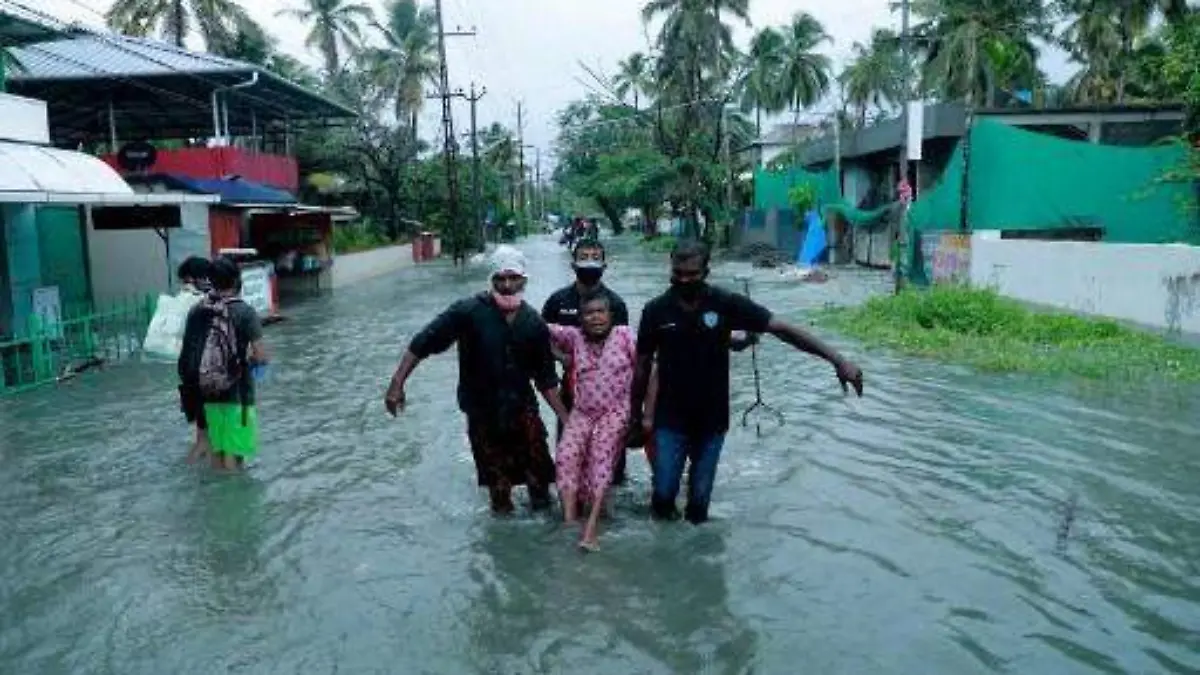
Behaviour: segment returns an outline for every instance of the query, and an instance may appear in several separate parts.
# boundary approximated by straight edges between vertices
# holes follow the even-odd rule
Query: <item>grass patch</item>
[[[650,238],[643,237],[639,241],[640,245],[645,249],[654,253],[670,253],[677,242],[677,238],[669,235],[660,235]]]
[[[1068,314],[1033,311],[992,291],[946,286],[923,291],[906,291],[897,296],[876,297],[859,307],[825,309],[815,316],[816,323],[860,340],[870,346],[888,348],[906,354],[957,362],[991,372],[1030,372],[1080,376],[1085,378],[1144,380],[1153,378],[1200,382],[1200,350],[1173,343],[1160,336],[1132,329],[1111,320],[1080,317]]]

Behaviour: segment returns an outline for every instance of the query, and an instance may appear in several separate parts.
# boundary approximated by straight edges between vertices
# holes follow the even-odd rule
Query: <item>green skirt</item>
[[[255,406],[245,406],[235,403],[205,403],[204,408],[209,440],[214,451],[218,453],[229,454],[247,460],[252,459],[257,453],[258,427]]]

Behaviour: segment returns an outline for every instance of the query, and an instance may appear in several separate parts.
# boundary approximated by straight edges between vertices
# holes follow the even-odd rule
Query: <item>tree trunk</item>
[[[172,5],[171,18],[172,29],[175,45],[180,48],[184,48],[186,13],[186,9],[183,0],[175,0]]]
[[[595,201],[612,225],[614,234],[619,236],[623,231],[623,225],[621,221],[620,214],[610,200],[598,197]]]

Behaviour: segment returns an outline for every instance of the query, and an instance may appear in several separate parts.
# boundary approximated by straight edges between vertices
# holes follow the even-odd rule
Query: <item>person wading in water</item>
[[[576,277],[574,282],[552,294],[545,302],[541,316],[548,324],[580,328],[582,316],[581,298],[603,294],[608,300],[612,326],[628,326],[628,309],[622,298],[601,282],[606,266],[606,251],[601,242],[594,240],[583,240],[574,249],[573,267]],[[555,349],[555,355],[564,365],[564,374],[561,398],[569,411],[574,406],[571,362],[569,356]],[[613,475],[613,485],[624,485],[626,474],[626,458],[622,453],[617,457]],[[557,428],[557,440],[561,441],[564,427],[560,422]]]
[[[689,489],[685,518],[694,525],[707,521],[714,479],[730,417],[729,347],[732,331],[741,330],[753,333],[769,333],[797,349],[820,357],[832,364],[843,389],[850,387],[861,397],[863,381],[862,370],[806,331],[774,318],[770,311],[746,297],[708,284],[709,250],[701,242],[685,241],[677,244],[671,254],[671,289],[648,302],[642,311],[637,340],[638,364],[631,396],[631,411],[642,411],[650,375],[657,355],[658,389],[652,419],[641,420],[644,429],[653,429],[655,446],[652,511],[657,518],[674,519],[678,517],[676,503],[685,462],[690,460]]]
[[[488,488],[493,513],[510,514],[514,509],[511,493],[513,486],[526,485],[534,511],[550,506],[550,486],[554,481],[554,467],[531,381],[564,424],[568,414],[560,398],[548,326],[522,298],[527,279],[525,255],[511,246],[499,246],[492,256],[491,290],[455,302],[413,338],[396,371],[385,396],[385,407],[394,416],[406,406],[405,386],[414,369],[424,359],[458,345],[459,367],[458,403],[467,420],[468,436],[476,467],[478,484]]]

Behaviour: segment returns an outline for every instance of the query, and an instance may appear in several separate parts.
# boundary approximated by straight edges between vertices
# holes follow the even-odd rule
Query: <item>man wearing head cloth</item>
[[[525,255],[511,246],[499,246],[491,257],[490,289],[454,302],[412,339],[392,379],[384,400],[387,410],[394,416],[406,406],[405,386],[414,369],[424,358],[444,352],[457,343],[459,363],[458,403],[467,420],[468,435],[480,485],[488,488],[493,513],[508,514],[515,510],[511,494],[513,486],[526,485],[535,511],[550,505],[550,486],[554,481],[554,464],[549,451],[546,428],[541,421],[534,386],[562,421],[568,414],[559,396],[557,375],[547,325],[523,299],[527,278]]]

